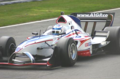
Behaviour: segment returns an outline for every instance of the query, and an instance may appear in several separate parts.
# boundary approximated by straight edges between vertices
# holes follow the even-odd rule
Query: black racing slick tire
[[[61,60],[61,66],[66,67],[72,66],[76,63],[77,57],[77,47],[75,41],[71,38],[62,38],[58,41],[57,45],[60,50]]]
[[[3,57],[8,57],[15,51],[16,45],[15,41],[13,37],[6,36],[2,36],[0,39],[0,43],[2,54]]]
[[[107,31],[111,32],[110,33],[107,39],[107,41],[110,41],[110,43],[104,48],[107,49],[108,52],[113,53],[120,53],[120,26],[116,26],[118,27],[107,27],[103,30]]]

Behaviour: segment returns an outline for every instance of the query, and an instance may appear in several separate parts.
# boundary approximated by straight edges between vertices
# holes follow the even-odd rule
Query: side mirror
[[[38,32],[33,32],[32,35],[38,35]]]

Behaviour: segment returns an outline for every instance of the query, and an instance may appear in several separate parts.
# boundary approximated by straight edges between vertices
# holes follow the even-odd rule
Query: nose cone
[[[40,37],[37,37],[27,40],[23,42],[19,45],[18,46],[15,51],[16,53],[22,50],[22,49],[26,49],[25,48],[32,45],[41,43],[46,41],[51,40],[53,39],[53,35],[44,35]]]

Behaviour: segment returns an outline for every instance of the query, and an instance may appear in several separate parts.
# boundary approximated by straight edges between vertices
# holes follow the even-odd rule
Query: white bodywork
[[[91,36],[90,36],[82,30],[82,28],[71,18],[67,15],[61,15],[56,21],[56,23],[61,25],[67,28],[66,33],[65,35],[49,35],[47,34],[51,34],[52,30],[51,29],[47,31],[41,36],[37,36],[34,38],[29,39],[25,41],[18,46],[15,51],[15,53],[19,53],[28,52],[32,54],[33,55],[38,55],[47,57],[48,56],[52,55],[54,50],[53,51],[52,47],[56,46],[56,45],[60,38],[67,38],[72,37],[77,43],[78,56],[79,55],[83,55],[78,53],[85,52],[86,52],[86,51],[91,54],[92,54],[92,44],[100,43],[105,41],[107,39],[105,38],[98,38],[100,37],[95,38],[92,40]],[[59,20],[59,18],[62,18],[66,21],[64,22],[57,21]],[[77,34],[75,33],[75,29],[77,29]],[[74,26],[73,30],[72,28],[71,30],[71,26]],[[98,40],[99,39],[101,40]]]

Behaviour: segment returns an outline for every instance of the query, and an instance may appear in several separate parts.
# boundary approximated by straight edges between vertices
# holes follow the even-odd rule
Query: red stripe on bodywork
[[[5,63],[1,62],[0,65],[5,65],[18,66],[24,66],[37,65],[46,65],[47,67],[47,63],[33,63],[21,64],[17,64],[9,63]]]
[[[26,47],[31,45],[41,43],[46,41],[40,41],[42,42],[37,42],[29,44],[24,47]],[[19,51],[15,52],[16,53],[17,53],[23,49],[22,47]],[[49,39],[51,40],[45,40],[48,41],[53,41],[53,39]]]
[[[87,39],[79,41],[81,42],[81,43],[79,47],[85,42],[89,40],[90,39]]]
[[[49,63],[49,60],[47,63],[48,66],[52,66],[53,65]]]
[[[81,44],[80,44],[78,48],[84,43],[89,40],[90,40],[90,37],[87,38],[86,38],[74,39],[75,40],[79,40]]]
[[[29,44],[24,47],[26,47],[30,45],[41,43],[47,41],[53,41],[53,39],[49,39],[51,40],[48,40],[37,42]]]
[[[64,37],[69,37],[73,35],[76,35],[76,33],[71,33],[68,35]],[[77,34],[80,34],[82,32],[78,31]]]
[[[77,55],[78,53],[78,56],[91,56],[90,51],[91,50],[85,50],[83,51],[78,51]]]

